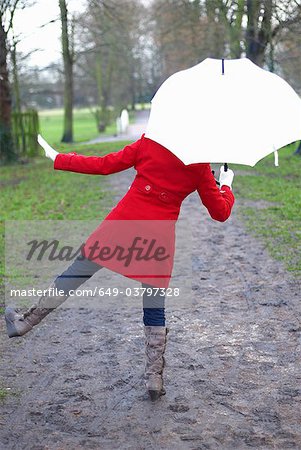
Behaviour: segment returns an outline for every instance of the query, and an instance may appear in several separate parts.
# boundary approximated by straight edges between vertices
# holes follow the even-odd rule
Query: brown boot
[[[164,354],[166,346],[168,328],[161,326],[144,326],[145,334],[145,346],[146,358],[145,375],[146,387],[149,393],[151,400],[153,401],[157,400],[160,396],[165,394],[166,392],[163,386],[163,371],[165,364]]]
[[[68,295],[61,296],[55,295],[56,291],[54,283],[49,286],[44,295],[39,299],[38,303],[32,306],[29,310],[22,314],[18,310],[8,306],[5,310],[5,315],[8,337],[15,337],[22,336],[32,329],[36,325],[45,317],[68,298]]]

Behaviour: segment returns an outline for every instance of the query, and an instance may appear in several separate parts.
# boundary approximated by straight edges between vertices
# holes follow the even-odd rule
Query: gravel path
[[[46,318],[41,325],[23,338],[8,340],[1,322],[1,384],[11,392],[1,404],[0,427],[0,448],[29,450],[128,449],[284,449],[288,448],[301,449],[300,326],[300,284],[289,275],[280,264],[270,258],[262,244],[246,233],[238,217],[241,200],[237,200],[232,217],[224,224],[212,221],[200,205],[198,196],[193,194],[183,204],[177,242],[178,249],[174,285],[184,286],[180,299],[170,298],[167,305],[168,324],[170,328],[165,375],[167,394],[154,404],[148,400],[143,382],[144,346],[140,299],[119,298],[114,302],[104,299],[87,299],[87,305],[77,309],[67,304]],[[125,192],[134,174],[130,170],[107,178],[108,188],[115,190],[117,200]],[[90,280],[89,285],[113,285],[118,277],[103,269]]]
[[[134,141],[140,138],[145,131],[150,111],[149,109],[145,110],[136,111],[135,122],[130,124],[126,132],[122,134],[118,135],[110,136],[105,136],[101,135],[94,139],[90,140],[86,142],[82,142],[81,145],[86,145],[99,143],[104,142],[115,142],[119,141],[124,140]]]

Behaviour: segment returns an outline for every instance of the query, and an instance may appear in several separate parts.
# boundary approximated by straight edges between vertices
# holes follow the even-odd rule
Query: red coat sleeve
[[[200,176],[199,184],[197,190],[202,202],[207,209],[211,217],[215,220],[222,222],[226,221],[229,217],[235,200],[234,196],[231,190],[228,186],[222,186],[220,190],[217,185],[213,175],[209,164],[206,164]]]
[[[86,156],[78,154],[74,152],[66,154],[58,154],[55,159],[54,164],[54,169],[87,174],[97,174],[106,175],[122,171],[136,165],[136,162],[138,158],[138,152],[142,139],[139,139],[138,141],[126,146],[120,151],[103,156]]]

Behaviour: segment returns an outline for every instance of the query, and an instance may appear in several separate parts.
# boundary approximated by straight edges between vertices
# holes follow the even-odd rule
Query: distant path
[[[120,134],[116,136],[100,136],[96,138],[86,142],[80,143],[80,145],[93,144],[104,142],[114,142],[124,140],[129,140],[134,141],[140,138],[142,134],[145,130],[149,115],[149,110],[135,111],[135,119],[134,123],[130,124],[126,133]]]

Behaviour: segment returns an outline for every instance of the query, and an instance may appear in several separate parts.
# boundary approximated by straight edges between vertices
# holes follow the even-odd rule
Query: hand
[[[38,143],[41,145],[45,152],[45,156],[48,158],[52,159],[54,161],[56,157],[58,154],[58,152],[53,149],[42,137],[39,133],[38,135]]]
[[[231,188],[234,176],[234,172],[230,169],[229,168],[226,172],[224,169],[224,166],[221,166],[220,171],[219,184],[220,182],[220,188],[224,185],[225,185]]]

